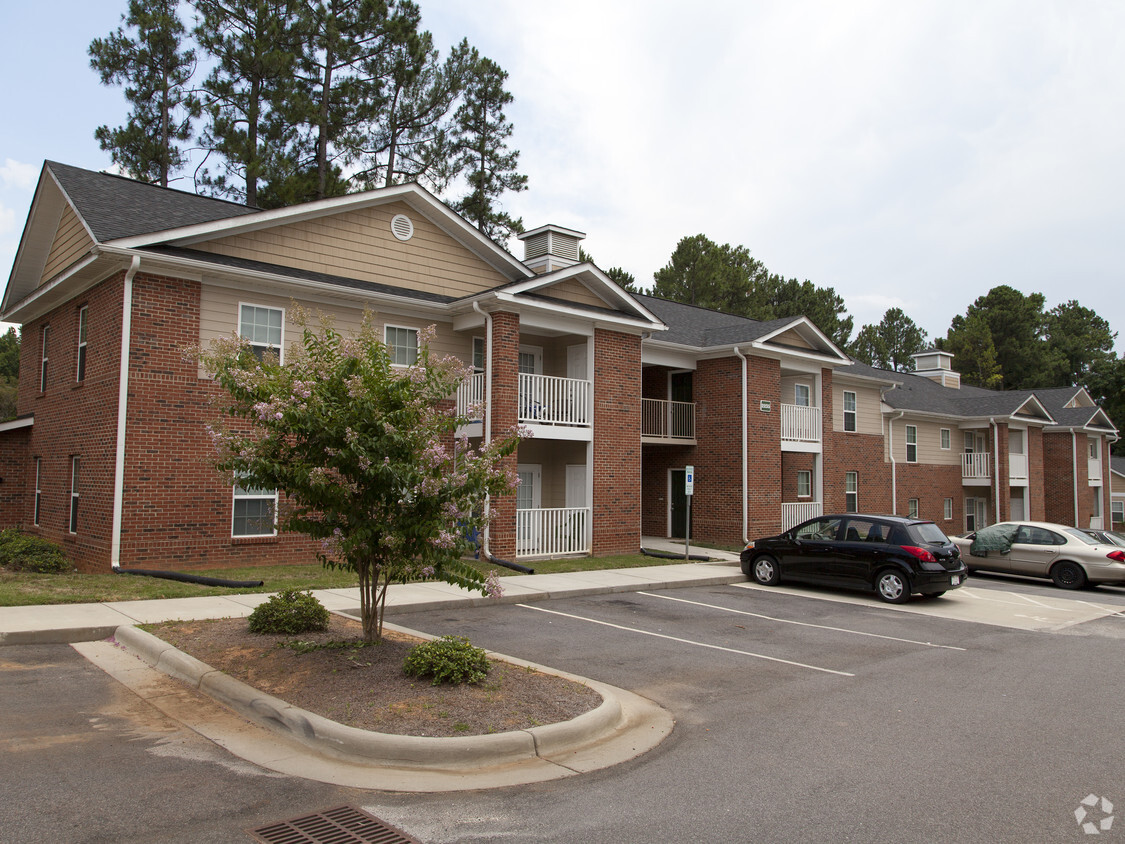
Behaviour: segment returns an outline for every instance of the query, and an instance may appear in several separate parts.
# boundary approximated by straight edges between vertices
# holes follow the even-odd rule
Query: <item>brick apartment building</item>
[[[855,364],[805,317],[761,322],[624,292],[592,264],[578,262],[582,233],[550,224],[525,233],[522,262],[495,245],[418,185],[405,185],[267,212],[47,161],[42,172],[0,311],[0,319],[22,325],[17,419],[0,424],[0,521],[59,541],[82,570],[97,571],[120,565],[183,570],[310,559],[309,540],[268,529],[284,493],[231,489],[209,465],[212,383],[182,351],[235,331],[285,353],[294,304],[332,315],[341,331],[357,325],[365,309],[376,313],[391,352],[404,364],[412,361],[420,328],[436,325],[435,349],[472,363],[475,373],[457,394],[463,407],[485,401],[484,417],[466,432],[480,438],[519,422],[535,434],[518,447],[519,490],[494,502],[488,549],[502,559],[636,551],[643,535],[682,536],[687,525],[684,467],[695,466],[691,535],[701,541],[737,543],[833,510],[916,512],[954,533],[1010,516],[1099,526],[1113,513],[1108,448],[1117,431],[1082,388],[1001,393],[961,386],[948,353],[920,354],[917,374],[889,373]]]

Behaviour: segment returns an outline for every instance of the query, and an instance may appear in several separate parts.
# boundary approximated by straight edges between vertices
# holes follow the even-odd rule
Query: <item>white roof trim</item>
[[[27,417],[23,417],[0,423],[0,433],[23,428],[30,427],[34,424],[34,415]]]
[[[559,270],[541,274],[505,287],[503,292],[515,295],[532,292],[571,279],[578,280],[589,288],[585,281],[594,281],[606,295],[602,297],[598,289],[590,288],[592,292],[606,300],[607,305],[612,305],[614,300],[624,307],[637,313],[652,325],[653,330],[667,330],[667,325],[615,283],[593,264],[588,262],[570,266]]]
[[[828,348],[820,350],[811,349],[807,352],[816,352],[822,355],[836,358],[843,363],[850,365],[853,361],[838,348],[828,336],[806,317],[801,316],[786,324],[753,341],[753,346],[758,347],[768,343],[780,335],[795,329],[801,329],[798,333],[805,334],[810,331],[814,338]],[[789,352],[792,347],[786,347],[784,351]]]

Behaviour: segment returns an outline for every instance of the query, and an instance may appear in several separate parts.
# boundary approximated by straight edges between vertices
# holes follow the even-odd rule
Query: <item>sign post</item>
[[[685,564],[689,559],[691,528],[692,501],[694,482],[694,467],[688,464],[685,469],[686,520],[685,531]]]

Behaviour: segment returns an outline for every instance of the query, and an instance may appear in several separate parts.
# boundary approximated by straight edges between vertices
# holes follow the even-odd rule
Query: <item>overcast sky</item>
[[[1125,4],[1108,0],[926,0],[625,2],[621,0],[419,0],[424,22],[444,54],[463,37],[509,72],[515,147],[530,189],[503,202],[529,229],[551,222],[587,233],[584,246],[603,268],[622,266],[647,287],[682,237],[702,233],[719,243],[743,244],[772,271],[837,289],[859,327],[901,306],[933,339],[977,297],[1000,283],[1045,294],[1048,307],[1075,298],[1125,333]],[[111,165],[91,135],[97,125],[121,123],[127,110],[120,90],[102,87],[88,65],[87,45],[116,27],[127,0],[58,0],[45,4],[8,4],[0,40],[3,121],[0,125],[0,266],[10,269],[42,161],[49,158],[94,170]]]

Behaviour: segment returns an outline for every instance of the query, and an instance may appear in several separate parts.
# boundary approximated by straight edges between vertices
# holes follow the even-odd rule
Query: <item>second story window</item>
[[[243,304],[240,306],[239,327],[239,335],[247,339],[255,355],[260,359],[271,349],[281,360],[282,352],[283,326],[284,314],[282,309]]]
[[[1092,437],[1088,437],[1088,444],[1089,460],[1095,460],[1099,459],[1099,439]]]
[[[810,406],[810,386],[803,384],[796,384],[794,390],[794,404],[798,406],[806,407]]]
[[[486,359],[486,350],[484,337],[474,337],[472,341],[472,367],[474,373],[482,373],[485,371]]]
[[[910,463],[916,463],[918,460],[917,443],[917,427],[913,425],[907,425],[905,429],[906,451],[906,460]]]
[[[843,391],[843,429],[847,432],[855,432],[857,429],[857,394],[853,391]]]
[[[87,345],[87,330],[88,310],[88,306],[84,306],[79,310],[78,331],[77,366],[76,367],[76,381],[80,383],[84,381],[86,365]]]
[[[409,366],[416,362],[418,355],[418,333],[417,329],[387,325],[384,329],[384,339],[393,365],[400,366]]]
[[[48,360],[49,338],[50,326],[46,325],[42,327],[41,336],[41,362],[40,385],[40,392],[45,392],[47,384],[48,368]]]
[[[951,450],[951,430],[947,428],[942,428],[940,431],[940,448],[943,450]]]

